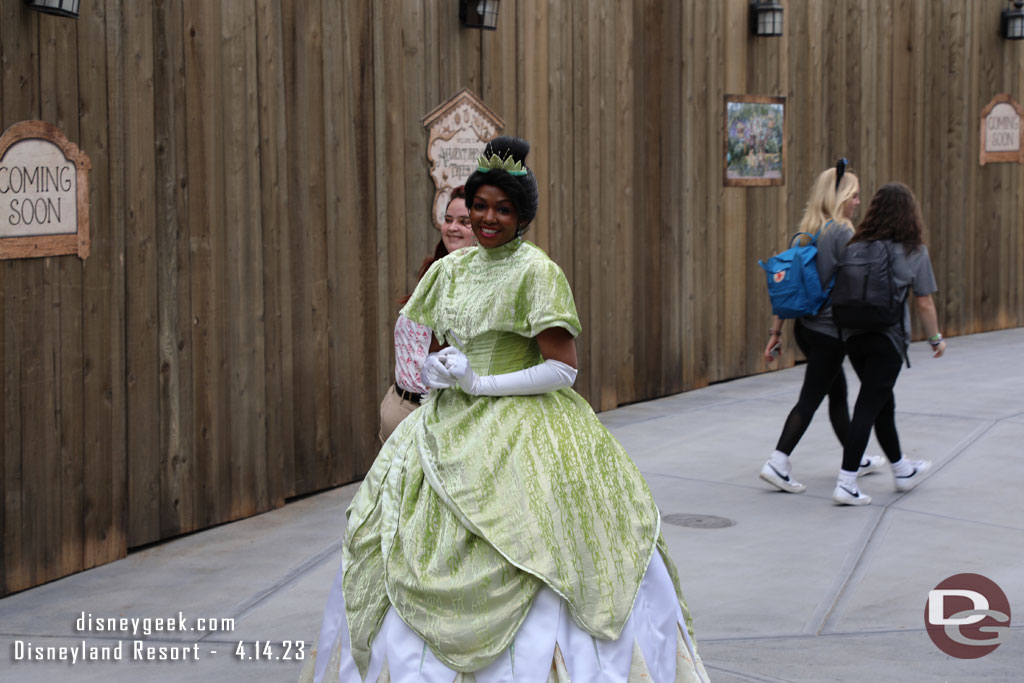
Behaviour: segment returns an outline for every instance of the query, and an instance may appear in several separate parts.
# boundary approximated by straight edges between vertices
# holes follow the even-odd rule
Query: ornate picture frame
[[[723,180],[724,186],[769,186],[785,184],[786,151],[785,120],[785,97],[771,96],[726,94],[724,100],[724,137]]]

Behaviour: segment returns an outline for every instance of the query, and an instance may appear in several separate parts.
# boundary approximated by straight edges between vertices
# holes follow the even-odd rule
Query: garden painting
[[[725,100],[726,131],[725,140],[725,162],[724,185],[784,185],[785,159],[784,114],[785,98],[779,97],[740,95],[726,95]]]

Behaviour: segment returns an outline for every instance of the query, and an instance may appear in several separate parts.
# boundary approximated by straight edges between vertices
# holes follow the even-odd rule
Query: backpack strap
[[[805,236],[809,237],[810,241],[809,245],[816,245],[818,239],[818,235],[800,231],[795,233],[789,242],[790,249],[791,248],[798,245],[794,244],[800,236]]]
[[[901,335],[904,342],[902,349],[907,369],[911,367],[908,350],[909,333],[906,329],[906,321],[907,313],[906,309],[909,292],[909,285],[905,290],[903,295],[900,299],[900,307],[901,311],[900,318]],[[893,258],[891,250],[899,243],[889,242],[887,245],[887,255],[890,261],[890,271],[892,271],[892,262]],[[899,248],[903,248],[902,244],[898,244]]]

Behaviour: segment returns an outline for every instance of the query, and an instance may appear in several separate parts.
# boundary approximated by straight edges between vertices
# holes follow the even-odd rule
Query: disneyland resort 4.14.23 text
[[[43,645],[20,639],[13,642],[12,654],[14,662],[65,662],[72,663],[98,661],[197,661],[206,656],[216,656],[222,653],[240,660],[292,661],[305,659],[306,643],[300,640],[211,641],[200,643],[201,639],[213,633],[229,633],[235,629],[234,618],[203,617],[189,618],[179,611],[176,615],[159,617],[95,616],[91,613],[81,612],[75,621],[75,631],[80,634],[88,634],[81,640],[68,644],[49,644]],[[176,640],[186,634],[196,634],[196,641],[168,642],[154,642],[165,636]],[[99,644],[88,640],[97,638],[103,639]]]

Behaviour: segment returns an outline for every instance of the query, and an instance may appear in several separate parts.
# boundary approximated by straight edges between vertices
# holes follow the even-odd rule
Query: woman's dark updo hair
[[[538,186],[533,171],[526,166],[526,158],[530,149],[530,143],[520,138],[511,136],[500,136],[488,142],[483,151],[483,156],[489,159],[493,154],[497,154],[503,160],[510,156],[516,161],[522,162],[528,173],[522,176],[514,176],[503,170],[493,169],[485,172],[478,170],[471,174],[465,185],[467,207],[472,211],[473,200],[478,189],[485,185],[491,185],[505,192],[516,209],[520,223],[519,234],[525,232],[536,215],[538,206]]]

